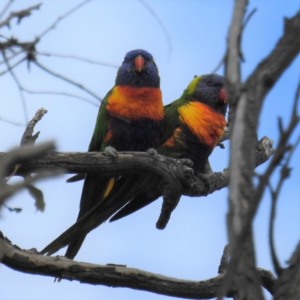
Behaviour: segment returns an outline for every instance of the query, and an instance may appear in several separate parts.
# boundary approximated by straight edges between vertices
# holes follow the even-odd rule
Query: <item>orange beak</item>
[[[140,55],[139,55],[135,58],[134,62],[135,68],[139,71],[137,72],[141,72],[141,71],[144,67],[145,66],[145,62],[144,58]]]

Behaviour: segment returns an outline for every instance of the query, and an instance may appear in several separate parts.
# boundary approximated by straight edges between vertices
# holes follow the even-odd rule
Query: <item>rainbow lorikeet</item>
[[[160,136],[162,132],[162,123],[164,114],[158,69],[151,54],[144,50],[137,49],[127,53],[122,64],[117,73],[115,85],[107,94],[103,100],[98,113],[95,129],[90,143],[88,151],[103,151],[109,146],[118,151],[145,151],[150,148],[156,148],[159,144]],[[106,220],[126,203],[110,201],[109,194],[120,178],[113,178],[97,174],[86,174],[81,197],[80,206],[77,222],[41,251],[49,255],[57,251],[64,246],[69,245],[66,252],[65,256],[72,259],[76,256],[87,234]],[[86,213],[97,205],[97,208],[91,216],[78,223]],[[135,180],[126,178],[128,183]],[[127,188],[124,184],[123,191]]]
[[[161,145],[156,149],[159,154],[175,158],[187,158],[193,160],[193,167],[195,174],[203,173],[208,162],[208,158],[219,141],[224,131],[226,124],[225,116],[227,108],[227,104],[226,91],[224,87],[224,77],[214,74],[195,76],[195,77],[184,91],[181,97],[164,107],[164,129],[161,141]],[[109,220],[114,221],[128,215],[149,204],[162,195],[162,187],[157,181],[144,179],[144,182],[140,182],[139,193],[132,192],[127,195],[127,204]]]

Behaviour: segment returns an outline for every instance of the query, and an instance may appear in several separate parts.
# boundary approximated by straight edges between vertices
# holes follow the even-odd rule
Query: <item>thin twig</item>
[[[48,68],[40,64],[40,63],[36,61],[32,61],[32,63],[33,63],[40,68],[46,72],[54,76],[55,77],[59,78],[73,85],[91,95],[95,98],[100,102],[102,101],[102,98],[95,94],[91,91],[83,86],[83,85],[72,80],[57,73],[56,73]]]
[[[82,100],[94,106],[99,107],[99,103],[97,102],[95,102],[87,98],[82,97],[77,95],[65,92],[46,91],[33,91],[28,89],[24,87],[22,87],[23,91],[30,94],[37,94],[54,95],[61,95],[77,99]]]
[[[220,61],[213,71],[210,73],[215,73],[220,69],[218,68],[222,68],[220,67],[224,64],[226,57],[226,53],[225,53]]]
[[[293,106],[292,115],[293,118],[296,118],[297,116],[298,107],[298,103],[300,100],[300,80],[299,80],[295,95]]]
[[[70,15],[78,9],[84,5],[91,1],[92,0],[85,0],[73,8],[63,15],[58,17],[56,21],[52,24],[45,30],[39,35],[36,37],[36,41],[40,40],[43,36],[44,36],[50,31],[55,28],[58,23]]]
[[[17,126],[25,126],[25,122],[24,124],[9,120],[0,116],[0,120],[6,123]]]
[[[242,32],[243,32],[247,24],[251,18],[257,10],[257,8],[254,8],[249,14],[246,18],[244,22],[243,23],[242,28]],[[218,64],[213,70],[211,73],[216,73],[223,64],[225,62],[226,58],[226,53],[225,53],[222,58]],[[242,34],[241,35],[242,37]],[[240,42],[241,44],[241,41]]]
[[[0,72],[0,76],[1,76],[9,72],[15,68],[17,66],[23,62],[27,60],[27,58],[25,57],[23,58],[14,64],[9,67],[11,68]]]
[[[14,0],[9,0],[4,8],[0,14],[0,19],[1,19],[8,9],[11,4],[12,4]]]
[[[14,58],[20,54],[24,52],[24,51],[23,49],[19,51],[13,51],[15,50],[11,47],[7,49],[10,49],[8,50],[14,53],[9,57],[7,57],[7,61],[9,61]],[[5,62],[3,59],[1,62],[0,60],[0,65],[3,64],[5,64]],[[0,44],[1,46],[1,42]]]
[[[300,135],[294,145],[290,148],[289,154],[283,166],[281,167],[280,178],[275,191],[272,188],[270,184],[270,187],[272,202],[270,219],[269,228],[269,239],[272,261],[273,261],[273,265],[277,275],[279,276],[281,275],[283,270],[281,266],[280,265],[278,258],[276,254],[274,242],[274,224],[276,213],[276,206],[279,196],[279,194],[283,185],[284,181],[289,177],[290,173],[290,167],[288,166],[294,152],[300,142]]]
[[[50,56],[58,57],[63,58],[69,58],[78,60],[86,62],[93,64],[97,64],[103,66],[111,67],[114,68],[118,68],[119,66],[117,65],[104,62],[92,60],[87,58],[79,57],[80,56],[70,55],[58,54],[47,52],[41,52],[37,51],[37,55],[38,54],[49,57]]]
[[[244,30],[249,21],[253,15],[257,12],[257,8],[254,8],[248,15],[243,23],[242,28],[243,26],[242,30]]]
[[[276,206],[281,189],[286,178],[288,178],[290,172],[289,163],[295,150],[300,142],[300,135],[295,143],[289,150],[289,154],[283,166],[281,167],[280,178],[275,191],[272,188],[270,182],[267,184],[269,184],[272,200],[271,213],[270,217],[269,230],[269,239],[271,255],[275,271],[279,277],[282,273],[283,269],[280,265],[278,258],[276,254],[274,242],[274,224],[276,212]],[[297,118],[297,111],[298,99],[300,99],[300,79],[296,91],[293,107],[291,119]],[[282,124],[279,127],[281,136],[285,134]]]
[[[165,26],[156,13],[144,0],[139,0],[140,2],[149,12],[156,20],[160,26],[164,33],[166,37],[168,45],[169,55],[169,61],[170,59],[170,58],[172,50],[172,44],[170,36],[168,32],[165,27]]]
[[[22,89],[22,85],[20,83],[18,79],[11,68],[8,61],[7,61],[5,52],[2,49],[2,54],[7,67],[11,75],[15,82],[18,87],[20,95],[23,108],[25,120],[26,123],[28,123],[28,118],[26,105],[25,100]]]

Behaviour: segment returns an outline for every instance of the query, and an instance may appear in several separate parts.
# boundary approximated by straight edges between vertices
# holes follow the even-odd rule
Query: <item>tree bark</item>
[[[7,266],[17,271],[36,275],[40,275],[63,279],[80,281],[78,282],[99,285],[103,285],[111,287],[124,287],[151,292],[164,295],[182,298],[197,299],[211,299],[215,297],[222,283],[223,279],[223,274],[203,281],[178,279],[157,274],[133,268],[128,268],[123,265],[113,265],[115,264],[101,265],[73,261],[61,256],[45,256],[38,253],[35,249],[27,250],[21,250],[18,246],[14,245],[0,232],[0,253],[2,256],[2,263]],[[276,283],[276,279],[271,272],[263,269],[257,269],[256,271],[261,280],[263,286],[272,294]],[[232,296],[236,291],[235,285],[231,283],[227,296]]]

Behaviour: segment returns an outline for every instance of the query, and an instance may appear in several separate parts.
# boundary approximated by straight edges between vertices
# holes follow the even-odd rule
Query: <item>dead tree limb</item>
[[[31,274],[47,276],[55,278],[59,277],[63,279],[72,280],[95,285],[103,285],[111,287],[124,287],[151,292],[164,295],[183,298],[202,299],[211,299],[215,297],[223,279],[223,274],[206,280],[201,281],[195,280],[193,281],[174,278],[161,275],[133,268],[128,268],[123,265],[113,265],[115,264],[101,265],[74,261],[60,256],[45,256],[38,253],[35,249],[27,250],[21,250],[18,246],[14,245],[0,232],[0,252],[2,255],[2,263],[8,267],[18,271]],[[263,269],[257,269],[257,272],[261,279],[262,285],[272,294],[276,283],[276,279],[271,272]],[[230,296],[235,293],[235,285],[231,284],[227,295]]]
[[[232,256],[227,272],[228,280],[228,285],[238,268],[238,262],[244,262],[238,271],[239,273],[238,280],[242,278],[241,273],[244,274],[244,278],[253,279],[250,273],[250,269],[253,276],[254,262],[254,253],[251,249],[251,224],[265,187],[264,185],[259,183],[257,188],[254,190],[253,181],[253,171],[255,163],[255,151],[254,146],[256,142],[256,134],[260,110],[264,99],[266,95],[284,71],[299,53],[300,49],[300,10],[294,17],[285,20],[284,33],[273,50],[256,68],[243,85],[240,83],[239,74],[239,64],[238,57],[228,55],[226,63],[226,77],[229,84],[229,98],[237,103],[234,120],[232,126],[231,147],[230,168],[230,188],[228,222],[229,234],[231,246]],[[240,299],[251,299],[255,294],[253,289],[246,292],[241,290]],[[239,44],[237,42],[233,45],[236,49],[230,49],[232,44],[228,43],[228,50],[238,54]],[[240,8],[241,1],[236,1],[236,7],[237,13],[243,14],[244,10]],[[237,39],[239,34],[233,32],[233,38]],[[260,292],[256,297],[257,300],[262,297]],[[247,257],[249,258],[247,266]],[[262,177],[260,181],[266,177]]]

